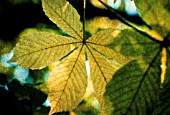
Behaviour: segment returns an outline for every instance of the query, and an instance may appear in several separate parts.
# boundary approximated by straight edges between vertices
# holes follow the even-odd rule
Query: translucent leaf
[[[111,80],[114,73],[123,66],[130,61],[128,58],[126,58],[109,47],[112,42],[121,32],[120,30],[113,30],[113,29],[101,31],[91,37],[87,40],[83,38],[82,31],[82,25],[79,20],[80,18],[76,10],[65,0],[42,0],[43,9],[48,17],[64,31],[72,37],[68,37],[54,34],[49,32],[31,32],[27,34],[22,35],[19,41],[14,49],[14,56],[12,60],[16,62],[23,67],[33,69],[40,69],[58,61],[61,61],[55,65],[51,72],[48,83],[49,92],[48,96],[51,106],[50,114],[58,112],[66,111],[70,111],[76,107],[82,100],[86,90],[87,84],[87,79],[85,63],[85,57],[89,60],[91,71],[91,78],[93,82],[95,93],[101,105],[101,110],[103,111],[104,104],[103,97],[107,83]],[[88,54],[84,56],[84,51]]]
[[[94,19],[88,20],[86,22],[86,31],[87,31],[92,35],[94,34],[101,29],[101,30],[106,29],[111,29],[111,28],[123,30],[124,29],[129,27],[127,26],[119,21],[120,20],[114,19],[114,20],[107,17],[101,17],[97,16],[97,17],[92,18]]]
[[[67,111],[72,110],[74,108],[81,102],[86,90],[87,84],[87,77],[85,65],[85,61],[84,50],[82,49],[78,49],[78,52],[77,50],[73,52],[73,53],[69,55],[68,59],[64,60],[66,59],[62,60],[59,64],[57,64],[51,72],[49,79],[48,86],[50,92],[49,93],[48,97],[50,101],[51,105],[50,115],[51,114],[56,112]]]
[[[121,32],[121,30],[107,29],[109,30],[104,30],[97,33],[93,36],[88,39],[87,42],[88,43],[90,43],[103,46],[106,45],[107,45],[112,42],[115,37]]]
[[[49,18],[52,22],[53,22],[64,31],[71,36],[75,37],[77,39],[83,39],[83,33],[82,28],[83,30],[82,23],[80,21],[80,17],[78,13],[74,7],[66,0],[42,0],[42,3],[43,9],[45,13]]]
[[[143,55],[153,52],[157,49],[159,48],[159,44],[150,39],[146,36],[139,33],[133,30],[126,30],[128,29],[124,30],[114,39],[113,40],[108,46],[118,52],[126,56],[129,56],[134,57]]]
[[[95,6],[96,7],[104,9],[106,9],[106,7],[102,4],[98,1],[100,0],[90,0],[91,4]],[[107,3],[107,0],[101,0],[102,2]]]
[[[113,37],[110,36],[116,31],[111,30],[107,30],[105,31],[98,32],[98,33],[87,40],[88,42],[88,58],[90,63],[91,73],[91,78],[93,83],[94,91],[101,105],[101,109],[103,106],[103,95],[105,91],[106,84],[109,82],[112,77],[113,74],[124,65],[130,60],[117,53],[113,50],[109,48],[106,47],[107,45]],[[92,42],[92,43],[90,42],[91,40]]]
[[[111,114],[115,114],[140,115],[145,115],[149,114],[153,111],[155,103],[157,103],[160,92],[160,80],[159,76],[161,71],[159,66],[160,64],[160,59],[161,55],[160,50],[156,50],[152,55],[149,55],[141,57],[136,60],[131,62],[116,72],[112,79],[108,84],[106,88],[105,97],[110,100],[114,109],[114,112]]]
[[[14,49],[14,56],[11,61],[15,61],[16,62],[23,67],[33,69],[41,69],[57,61],[70,52],[75,46],[72,45],[74,42],[76,46],[76,42],[75,39],[59,35],[53,34],[55,33],[43,32],[33,32],[35,33],[30,33],[24,36],[21,36],[20,41],[19,41]]]
[[[153,26],[153,25],[157,26],[158,30],[161,26],[163,28],[161,29],[166,28],[166,30],[170,31],[170,15],[169,4],[170,4],[169,0],[163,0],[165,1],[157,0],[152,0],[148,1],[140,0],[136,0],[135,2],[138,8],[139,8],[139,12],[141,13],[141,16],[146,23]]]

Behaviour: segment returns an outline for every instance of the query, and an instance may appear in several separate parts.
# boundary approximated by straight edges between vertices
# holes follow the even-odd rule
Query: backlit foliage
[[[114,8],[105,0],[95,0],[96,4],[96,7],[108,9],[119,18],[118,19],[113,27],[109,29],[103,29],[96,33],[92,30],[93,35],[87,39],[86,36],[85,23],[85,19],[83,19],[83,24],[80,20],[80,16],[75,8],[66,0],[42,0],[42,4],[43,10],[47,17],[67,35],[59,35],[53,32],[38,31],[34,32],[28,32],[27,34],[21,35],[19,41],[14,48],[14,56],[11,61],[15,62],[22,67],[34,70],[37,69],[41,69],[53,65],[48,82],[48,90],[49,88],[48,98],[51,104],[51,109],[49,114],[65,111],[71,111],[78,106],[86,92],[88,81],[85,62],[88,60],[90,64],[90,76],[93,86],[95,95],[100,104],[100,108],[101,114],[114,114],[118,115],[127,114],[131,114],[136,115],[141,114],[158,114],[168,107],[164,106],[158,110],[158,106],[163,105],[163,101],[168,99],[161,94],[161,87],[167,85],[165,91],[169,88],[167,83],[169,83],[168,75],[170,66],[169,62],[170,56],[169,42],[170,38],[169,29],[169,17],[170,11],[165,8],[166,4],[159,0],[152,0],[152,2],[148,2],[136,0],[137,1],[129,0],[124,0],[124,10],[122,4],[120,9],[116,7],[116,13]],[[130,6],[130,2],[132,2],[135,9],[135,15],[131,8],[130,10],[136,17],[144,22],[141,24],[136,23],[132,20],[133,16],[128,17],[129,14],[127,6]],[[125,11],[127,12],[126,16],[118,13]],[[159,13],[157,9],[159,7],[163,13]],[[94,0],[90,0],[93,4]]]

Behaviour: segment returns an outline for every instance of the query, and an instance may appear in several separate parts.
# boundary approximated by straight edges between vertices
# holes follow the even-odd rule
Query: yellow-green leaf
[[[49,93],[48,97],[50,101],[51,105],[50,115],[51,114],[56,112],[67,111],[72,110],[74,108],[81,102],[85,93],[87,85],[87,77],[85,65],[85,61],[84,50],[82,45],[81,49],[79,49],[70,54],[67,59],[62,60],[59,64],[57,64],[51,72],[49,79],[48,86],[50,92]]]
[[[169,7],[170,3],[169,0],[152,0],[146,1],[140,0],[136,0],[135,2],[137,6],[139,9],[140,14],[144,21],[146,21],[147,24],[156,26],[160,28],[161,27],[166,28],[166,30],[170,31],[170,14]]]
[[[106,29],[112,29],[110,28],[118,29],[122,30],[128,28],[128,26],[122,23],[117,19],[114,19],[114,20],[107,17],[105,17],[101,16],[101,17],[98,16],[91,19],[92,20],[87,20],[86,23],[86,31],[87,31],[92,35],[94,34],[101,29],[101,30]]]
[[[72,49],[76,47],[76,43],[75,39],[59,35],[53,34],[55,33],[43,32],[35,32],[31,33],[26,34],[28,35],[21,36],[20,41],[19,41],[14,49],[14,56],[11,61],[14,61],[21,66],[26,68],[35,69],[41,69],[57,61],[69,53]],[[74,45],[72,44],[75,43]]]
[[[113,40],[121,31],[112,29],[108,30],[103,30],[94,35],[90,39],[83,38],[82,27],[79,16],[76,10],[72,7],[70,3],[65,0],[42,0],[43,9],[45,13],[55,24],[72,37],[68,37],[54,34],[49,32],[31,32],[27,34],[22,35],[19,42],[17,44],[14,49],[14,56],[12,60],[16,62],[23,67],[31,69],[40,69],[51,64],[56,62],[59,60],[61,61],[55,65],[50,74],[48,85],[49,91],[48,98],[51,104],[50,115],[54,113],[65,111],[70,111],[76,107],[82,100],[86,90],[87,84],[87,76],[85,64],[85,57],[89,60],[90,64],[91,72],[91,78],[93,82],[94,90],[95,94],[101,105],[101,109],[102,111],[104,106],[103,95],[107,84],[110,80],[115,72],[130,60],[119,54],[109,47],[110,44]]]
[[[161,73],[160,68],[160,63],[161,53],[159,49],[152,53],[145,56],[140,57],[136,60],[132,61],[126,65],[124,66],[115,73],[113,77],[107,85],[106,87],[106,91],[104,95],[112,104],[111,104],[114,109],[115,110],[111,113],[114,115],[151,115],[153,108],[158,107],[154,105],[158,102],[158,97],[161,91],[160,87],[160,83],[159,74]]]
[[[88,57],[90,65],[91,71],[91,78],[93,83],[94,91],[101,105],[101,110],[103,110],[104,103],[103,97],[104,91],[105,93],[105,88],[107,84],[110,80],[115,72],[119,69],[124,65],[129,62],[129,59],[124,57],[113,50],[107,47],[107,46],[111,41],[113,38],[113,36],[118,34],[117,31],[109,30],[105,30],[99,32],[87,40],[88,44],[87,49],[88,47],[87,53],[88,51]]]
[[[90,43],[103,46],[105,45],[105,46],[112,42],[114,37],[116,37],[118,35],[120,35],[118,34],[122,31],[121,30],[107,29],[108,30],[104,30],[97,33],[93,36],[88,39],[87,42],[88,43]]]
[[[82,28],[83,30],[82,23],[80,21],[80,17],[78,13],[74,7],[66,0],[42,0],[42,3],[43,9],[45,13],[53,23],[54,23],[64,31],[71,36],[75,37],[77,39],[83,39],[83,33]]]
[[[149,53],[153,52],[158,49],[160,45],[155,42],[154,41],[150,39],[146,36],[132,29],[133,30],[124,29],[126,30],[122,30],[120,34],[114,39],[113,40],[108,46],[121,54],[125,56],[129,56],[134,58],[139,56],[148,54]]]

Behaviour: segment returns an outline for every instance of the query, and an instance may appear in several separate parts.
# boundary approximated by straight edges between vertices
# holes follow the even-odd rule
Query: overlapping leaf
[[[169,84],[169,46],[165,45],[169,38],[167,37],[163,43],[163,47],[161,46],[161,42],[155,41],[149,38],[151,37],[146,36],[134,31],[135,30],[123,30],[113,41],[110,45],[108,46],[113,48],[118,52],[126,56],[134,57],[133,58],[137,60],[128,64],[121,69],[114,75],[112,79],[107,86],[105,96],[106,99],[109,99],[112,104],[112,108],[114,108],[114,112],[110,114],[134,114],[132,115],[144,114],[148,115],[153,114],[158,114],[163,113],[163,112],[165,108],[166,113],[169,113],[169,110],[167,106],[169,104],[167,101],[167,104],[162,101],[164,98],[166,101],[167,97],[166,96],[161,94],[161,90],[160,88],[162,84],[160,78],[163,72],[161,69],[162,66],[165,66],[166,70],[165,71],[165,76],[164,74],[165,79],[164,83],[167,84],[167,81]],[[162,54],[163,49],[165,49],[166,55],[168,57],[163,57],[163,52]],[[162,63],[161,59],[166,60],[166,61]],[[167,65],[162,65],[164,63]],[[121,41],[119,40],[121,37]],[[161,97],[159,96],[162,95]]]
[[[112,106],[114,109],[114,113],[112,114],[118,114],[118,115],[122,114],[137,115],[141,114],[141,115],[145,114],[146,115],[152,113],[153,109],[154,109],[155,103],[157,103],[160,92],[160,80],[159,76],[161,72],[159,67],[160,61],[160,52],[159,48],[156,52],[151,55],[152,56],[148,55],[146,57],[142,57],[135,61],[133,61],[125,66],[121,69],[115,74],[110,82],[107,86],[105,96],[112,102]]]
[[[156,30],[157,30],[160,35],[162,35],[161,39],[157,39],[154,35],[158,35],[155,30],[151,31],[150,34],[153,38],[137,32],[133,30],[123,30],[113,41],[109,46],[124,55],[136,58],[136,62],[132,62],[127,65],[121,69],[114,75],[112,80],[108,84],[106,89],[105,98],[109,100],[112,104],[112,107],[106,109],[114,108],[114,110],[111,114],[131,114],[135,115],[142,114],[165,114],[169,113],[169,107],[168,109],[169,102],[166,95],[162,95],[160,87],[162,85],[160,81],[162,74],[165,78],[164,84],[170,83],[169,82],[169,33],[168,35],[169,29],[169,25],[167,20],[169,16],[168,10],[164,7],[167,5],[167,0],[166,2],[158,1],[152,1],[146,2],[140,1],[136,1],[138,6],[140,6],[140,10],[146,10],[141,12],[140,13],[145,17],[141,17]],[[164,49],[166,53],[165,57],[163,57],[162,50]],[[161,70],[162,67],[167,68],[166,70]],[[162,40],[162,43],[156,40]],[[164,100],[168,100],[166,104]],[[161,18],[166,16],[166,18]],[[163,37],[165,37],[163,42]],[[165,62],[160,61],[164,60]],[[152,12],[156,12],[155,14]],[[157,9],[160,8],[160,10]]]
[[[114,39],[113,40],[110,44],[108,44],[109,47],[114,49],[118,52],[119,52],[124,55],[126,56],[135,57],[147,54],[153,52],[161,46],[159,44],[148,37],[134,30],[126,30],[128,29],[124,30]]]
[[[40,69],[51,64],[60,60],[58,64],[54,66],[53,70],[51,72],[50,77],[48,83],[49,93],[48,97],[51,103],[51,109],[49,114],[52,114],[56,112],[68,111],[76,107],[81,101],[85,93],[86,88],[87,84],[87,77],[85,67],[85,56],[87,56],[91,66],[91,77],[94,85],[94,89],[97,97],[103,107],[103,95],[105,91],[105,87],[106,85],[112,77],[113,73],[127,63],[129,60],[108,47],[107,45],[111,42],[113,38],[117,36],[121,32],[118,30],[114,30],[112,29],[108,30],[104,30],[98,33],[87,40],[83,36],[82,30],[83,28],[81,23],[80,18],[76,10],[72,7],[70,3],[65,0],[42,0],[42,3],[45,14],[59,27],[64,31],[70,35],[71,37],[62,36],[47,32],[34,32],[21,36],[20,40],[14,49],[15,53],[12,61],[16,61],[20,65],[27,68],[34,69]]]
[[[88,49],[88,53],[91,70],[91,78],[93,83],[94,91],[102,107],[103,105],[103,95],[105,91],[105,87],[106,85],[110,80],[115,71],[119,69],[129,61],[128,59],[122,56],[106,46],[109,44],[113,38],[112,39],[112,34],[114,35],[119,30],[112,31],[114,30],[106,30],[104,31],[99,32],[87,40],[88,46],[87,44]]]
[[[170,17],[170,12],[169,7],[170,1],[168,0],[160,1],[162,0],[154,0],[146,1],[144,2],[140,0],[136,0],[135,2],[138,8],[139,8],[139,13],[140,11],[141,16],[147,24],[151,25],[158,26],[156,27],[159,31],[159,28],[161,27],[163,28],[160,28],[164,30],[164,28],[169,31],[170,31],[170,23],[169,25],[170,21],[169,19]],[[160,33],[163,34],[168,34],[166,33]],[[159,26],[159,27],[158,29],[157,27]]]
[[[166,115],[170,114],[170,94],[169,92],[170,88],[170,84],[169,80],[170,82],[170,76],[169,78],[170,72],[170,63],[167,63],[167,69],[165,77],[165,82],[162,86],[161,93],[159,96],[159,99],[155,105],[155,107],[151,115]],[[167,53],[167,62],[170,62],[170,53],[168,50]]]

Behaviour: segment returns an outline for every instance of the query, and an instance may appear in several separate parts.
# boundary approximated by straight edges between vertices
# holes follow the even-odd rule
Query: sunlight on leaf
[[[115,29],[102,30],[98,32],[87,40],[83,36],[82,29],[83,29],[82,25],[80,21],[80,17],[77,12],[70,3],[65,0],[42,0],[42,5],[45,13],[50,19],[53,22],[69,35],[68,37],[56,34],[50,31],[46,32],[38,32],[40,31],[29,32],[26,34],[21,34],[19,40],[14,49],[14,56],[11,61],[15,61],[16,62],[23,67],[31,69],[41,69],[47,66],[54,65],[50,67],[51,69],[50,75],[48,79],[48,85],[49,91],[48,98],[50,102],[51,106],[50,115],[54,113],[65,111],[70,111],[73,109],[81,102],[86,91],[88,81],[87,70],[90,74],[90,78],[93,82],[94,92],[100,104],[101,110],[104,114],[103,110],[105,101],[103,101],[103,96],[107,83],[111,80],[114,73],[130,61],[129,57],[125,57],[115,51],[109,46],[116,37],[122,32],[119,27]],[[89,61],[90,69],[86,69],[85,62],[87,65],[87,60]]]
[[[72,44],[76,42],[75,39],[59,35],[53,34],[55,33],[43,32],[32,32],[34,33],[30,33],[24,36],[21,36],[20,41],[19,41],[14,49],[14,56],[11,61],[15,61],[20,65],[23,67],[33,69],[41,69],[57,61],[70,52]]]
[[[3,55],[1,55],[1,66],[5,68],[12,68],[14,73],[14,79],[11,83],[15,96],[22,100],[28,100],[34,105],[30,107],[38,109],[44,106],[50,106],[50,110],[49,115],[56,113],[62,114],[66,111],[72,112],[69,114],[99,114],[98,111],[102,115],[152,115],[169,114],[169,96],[170,72],[170,41],[170,20],[169,22],[170,16],[169,0],[152,0],[148,1],[136,0],[88,0],[88,4],[93,5],[98,8],[91,7],[96,10],[101,7],[100,11],[109,12],[103,17],[97,16],[92,19],[86,20],[85,12],[87,7],[85,9],[86,0],[81,0],[84,4],[84,9],[82,13],[83,17],[81,18],[77,11],[72,5],[78,1],[70,0],[42,0],[42,6],[44,13],[56,26],[53,30],[44,28],[44,24],[37,26],[40,29],[29,29],[21,33],[18,37],[18,42],[12,51],[12,52],[5,54],[3,50]],[[0,50],[5,46],[1,40],[0,42]],[[42,96],[40,101],[35,98],[38,94]],[[84,101],[89,99],[91,95],[91,102],[85,104]],[[46,70],[42,73],[34,69],[44,69]],[[34,86],[30,86],[32,82],[36,82]],[[5,85],[0,85],[0,87],[5,88]],[[32,75],[28,74],[32,71]],[[25,85],[25,83],[31,83],[29,84]],[[23,86],[20,90],[21,84]],[[12,57],[14,52],[14,57]],[[12,62],[7,62],[9,60]],[[49,66],[49,71],[47,66]]]
[[[106,9],[106,7],[97,0],[90,0],[91,4],[95,6],[96,7]],[[107,0],[101,0],[105,3],[107,3]]]
[[[159,48],[159,44],[158,44],[150,39],[146,36],[139,33],[133,30],[126,30],[128,29],[124,30],[114,39],[113,40],[109,45],[109,47],[115,49],[115,50],[123,55],[133,57],[133,58],[139,56],[144,55],[148,53],[150,53],[154,51]]]
[[[107,17],[100,17],[98,16],[90,20],[86,21],[86,31],[87,31],[92,35],[94,34],[101,29],[101,30],[106,29],[112,29],[110,28],[122,30],[128,28],[128,26],[127,26],[119,21],[120,20],[114,19],[114,20]]]
[[[103,106],[103,95],[105,91],[105,87],[112,77],[113,74],[119,69],[129,61],[130,60],[120,55],[111,49],[110,49],[106,47],[110,42],[113,38],[111,35],[113,32],[112,28],[109,32],[109,30],[106,30],[99,32],[87,40],[88,43],[89,41],[88,48],[88,53],[91,70],[91,78],[93,83],[94,91],[101,105],[101,109]],[[117,31],[116,29],[115,31]]]
[[[145,1],[145,2],[141,0],[136,0],[136,2],[135,2],[139,9],[139,13],[140,12],[142,17],[146,23],[153,26],[153,25],[162,27],[163,28],[161,29],[166,28],[166,30],[170,31],[170,11],[165,7],[169,5],[168,0],[163,0],[165,1],[159,0],[155,0]]]
[[[94,90],[98,99],[101,105],[103,102],[103,95],[105,91],[105,87],[111,78],[114,73],[115,72],[129,61],[129,59],[122,56],[106,46],[112,41],[112,39],[120,33],[120,30],[115,30],[112,29],[108,30],[104,30],[99,32],[95,35],[88,39],[84,45],[84,42],[80,45],[81,42],[72,38],[54,34],[55,33],[43,32],[35,32],[27,34],[20,39],[20,40],[14,49],[15,54],[12,60],[16,60],[19,65],[32,69],[38,69],[49,65],[55,62],[60,59],[62,61],[55,64],[53,68],[49,77],[48,81],[49,95],[48,93],[49,100],[51,104],[51,109],[50,114],[57,112],[67,111],[71,110],[77,106],[82,100],[86,90],[87,84],[87,75],[85,64],[85,56],[84,51],[86,51],[88,60],[90,64],[91,78],[93,82]],[[76,47],[80,47],[77,49]]]
[[[53,22],[64,31],[68,34],[76,38],[77,39],[83,39],[83,30],[82,32],[83,27],[81,22],[80,21],[80,17],[78,13],[74,7],[66,0],[42,0],[42,3],[43,9],[45,13],[49,18],[52,22]]]
[[[50,112],[51,114],[55,112],[67,111],[72,109],[74,108],[81,102],[86,90],[87,84],[87,77],[85,65],[85,58],[83,54],[84,53],[82,49],[78,49],[71,54],[70,55],[67,60],[63,60],[58,64],[57,64],[51,72],[49,79],[48,86],[50,92],[49,93],[48,97],[51,103],[51,110]]]

